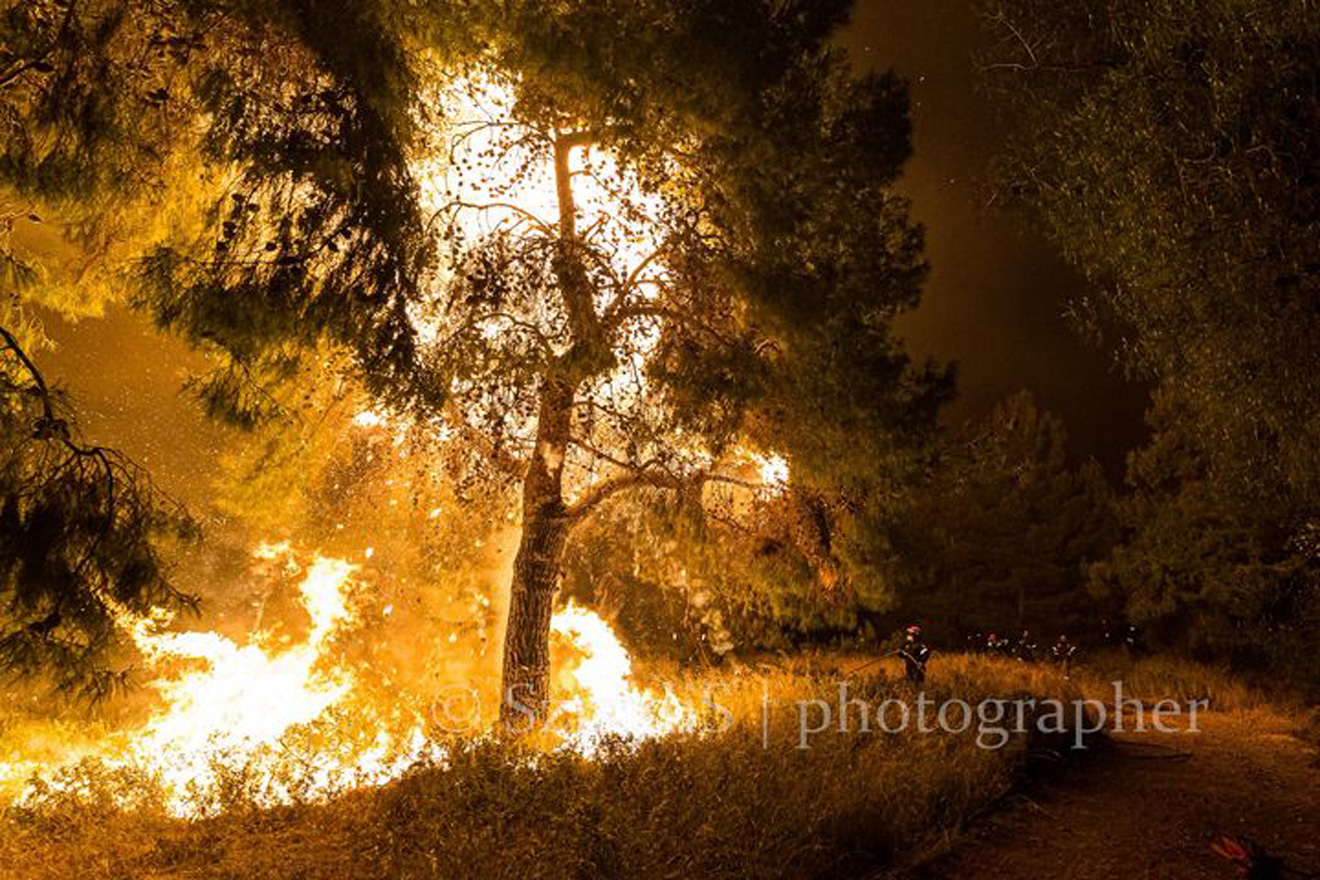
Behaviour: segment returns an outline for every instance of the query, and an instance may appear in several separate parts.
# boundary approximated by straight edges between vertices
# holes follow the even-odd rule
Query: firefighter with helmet
[[[930,657],[931,650],[924,642],[921,637],[921,626],[914,624],[907,627],[904,646],[897,653],[903,659],[905,666],[905,673],[908,680],[914,684],[920,685],[924,682],[926,667]]]
[[[1071,667],[1078,648],[1070,642],[1066,634],[1060,634],[1059,639],[1051,649],[1051,659],[1061,670],[1066,680],[1070,678]]]

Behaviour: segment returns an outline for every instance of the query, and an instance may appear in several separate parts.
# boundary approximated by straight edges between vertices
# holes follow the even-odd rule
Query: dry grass
[[[1132,660],[1117,650],[1091,659],[1082,671],[1082,678],[1087,684],[1087,689],[1113,697],[1112,681],[1123,681],[1125,693],[1149,703],[1168,698],[1184,702],[1191,700],[1208,700],[1212,709],[1219,711],[1242,711],[1285,706],[1289,701],[1280,694],[1269,694],[1233,674],[1226,666],[1205,664],[1173,656],[1150,656]]]
[[[110,795],[144,780],[97,778],[79,798],[53,793],[33,809],[11,810],[0,825],[0,876],[7,878],[424,878],[549,878],[606,877],[801,878],[864,877],[915,861],[945,843],[968,820],[1020,780],[1032,742],[1018,734],[1001,750],[978,748],[972,734],[828,733],[799,748],[799,701],[817,699],[837,704],[839,679],[850,681],[850,695],[877,704],[886,697],[914,698],[890,660],[821,656],[686,677],[674,685],[692,701],[710,693],[741,720],[719,734],[672,736],[634,746],[615,744],[591,761],[571,754],[533,752],[504,741],[455,742],[446,767],[420,767],[384,789],[355,792],[328,802],[261,810],[237,797],[223,816],[195,822],[171,820],[149,795],[129,812],[112,805]],[[1069,699],[1105,688],[1109,669],[1086,672],[1066,681],[1052,668],[995,659],[940,655],[926,690],[933,700],[956,696],[969,702],[1027,695]],[[1149,699],[1212,696],[1245,708],[1251,696],[1214,672],[1146,660],[1124,672],[1134,695]]]

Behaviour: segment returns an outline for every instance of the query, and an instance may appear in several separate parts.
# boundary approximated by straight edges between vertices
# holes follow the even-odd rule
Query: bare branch
[[[504,202],[496,202],[480,204],[456,200],[438,208],[433,215],[432,220],[451,210],[472,210],[484,212],[495,210],[506,210],[517,214],[528,220],[544,233],[549,234],[553,233],[554,227],[534,214],[515,204]]]

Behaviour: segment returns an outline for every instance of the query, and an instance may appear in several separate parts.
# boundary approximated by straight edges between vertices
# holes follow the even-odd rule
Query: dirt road
[[[976,824],[952,851],[923,868],[918,878],[1070,880],[1105,878],[1149,878],[1153,880],[1194,880],[1237,877],[1235,869],[1209,851],[1209,844],[1219,834],[1246,835],[1280,857],[1303,878],[1320,871],[1320,771],[1315,750],[1291,735],[1290,722],[1269,713],[1211,713],[1202,717],[1201,733],[1120,735],[1113,753],[1096,756],[1089,764],[1031,788]]]

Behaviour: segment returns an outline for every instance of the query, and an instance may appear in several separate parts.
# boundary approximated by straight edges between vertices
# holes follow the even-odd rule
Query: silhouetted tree
[[[129,617],[189,607],[193,600],[170,585],[160,547],[161,540],[190,538],[194,527],[183,510],[156,491],[143,473],[117,451],[81,441],[67,407],[10,331],[0,326],[0,507],[0,671],[22,676],[48,675],[60,689],[94,697],[110,691],[124,676],[110,664]]]
[[[1272,664],[1291,681],[1313,685],[1320,680],[1320,667],[1312,655],[1320,624],[1320,532],[1295,530],[1297,515],[1281,496],[1273,507],[1259,505],[1256,497],[1237,493],[1213,474],[1213,458],[1204,451],[1214,440],[1197,434],[1185,408],[1173,394],[1158,392],[1148,421],[1153,435],[1149,445],[1130,456],[1128,471],[1129,494],[1116,503],[1124,536],[1110,558],[1092,567],[1091,578],[1095,592],[1122,600],[1129,616],[1168,644],[1216,657],[1231,657],[1249,665]]]
[[[1078,309],[1110,329],[1125,364],[1161,383],[1180,399],[1183,416],[1194,421],[1217,480],[1234,481],[1236,491],[1270,498],[1282,490],[1299,499],[1320,497],[1320,478],[1311,453],[1320,437],[1320,403],[1312,379],[1320,369],[1320,130],[1320,21],[1306,2],[1291,0],[1250,9],[1228,0],[1056,4],[1034,0],[997,0],[983,6],[995,44],[984,53],[985,82],[1018,111],[1021,130],[1003,161],[1004,196],[1024,202],[1064,253],[1093,280],[1097,295]]]
[[[1107,328],[1125,364],[1161,385],[1152,445],[1131,459],[1125,522],[1130,536],[1102,580],[1120,582],[1138,618],[1157,620],[1202,644],[1275,644],[1282,620],[1308,606],[1315,587],[1310,547],[1320,519],[1320,472],[1313,459],[1320,432],[1320,402],[1313,379],[1320,370],[1320,79],[1320,18],[1301,0],[1246,7],[1226,0],[1053,4],[1030,0],[997,0],[983,7],[996,44],[984,54],[986,81],[1018,111],[1021,130],[1003,163],[1005,194],[1026,204],[1061,250],[1094,281],[1096,295],[1077,305],[1092,328]]]
[[[1094,605],[1086,589],[1086,565],[1104,559],[1117,536],[1107,481],[1094,460],[1074,468],[1067,460],[1067,437],[1060,420],[1038,409],[1029,395],[1021,391],[998,406],[983,422],[970,424],[941,443],[928,480],[913,489],[911,503],[897,512],[891,534],[895,555],[893,562],[902,611],[946,632],[992,629],[1075,630],[1086,623]]]
[[[170,3],[35,2],[7,4],[0,14],[0,450],[0,667],[14,674],[48,674],[63,689],[99,695],[123,679],[113,660],[129,617],[190,607],[194,600],[171,585],[163,558],[166,544],[195,534],[195,526],[179,506],[156,491],[145,474],[119,452],[81,439],[71,406],[36,366],[45,338],[36,305],[70,316],[93,314],[122,293],[129,270],[124,258],[140,252],[144,241],[177,223],[198,200],[185,198],[186,185],[163,197],[164,180],[180,180],[176,146],[190,140],[196,110],[170,91],[171,79],[205,43],[202,28],[174,30],[186,18]]]

